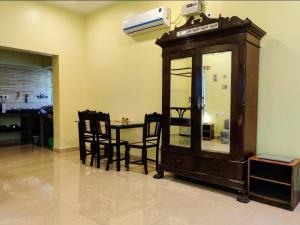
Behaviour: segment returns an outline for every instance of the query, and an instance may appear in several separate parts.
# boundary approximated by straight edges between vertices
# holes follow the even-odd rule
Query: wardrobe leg
[[[158,169],[157,173],[152,177],[155,179],[159,179],[164,178],[164,171],[163,171],[159,169]]]
[[[237,197],[237,201],[241,202],[242,203],[248,203],[250,200],[249,196],[246,191],[242,190],[239,190],[238,193]]]

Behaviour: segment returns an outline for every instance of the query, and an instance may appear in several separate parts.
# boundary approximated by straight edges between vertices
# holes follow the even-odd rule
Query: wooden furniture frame
[[[204,140],[210,140],[214,139],[214,124],[206,123],[207,124],[202,124],[202,136]]]
[[[96,144],[100,143],[99,144],[95,149],[95,153],[93,150],[92,153],[92,157],[91,162],[93,162],[93,158],[96,153],[98,155],[97,160],[98,158],[97,164],[97,168],[99,164],[100,166],[100,162],[99,158],[100,154],[100,149],[99,145],[103,145],[105,150],[106,148],[108,152],[108,157],[106,167],[107,172],[109,169],[110,164],[115,161],[117,162],[117,170],[120,171],[120,162],[121,160],[125,160],[125,158],[121,159],[120,154],[120,146],[123,145],[125,146],[128,142],[117,139],[119,140],[112,139],[111,128],[110,114],[108,113],[98,112],[97,117],[98,128],[97,134],[99,138],[97,143]],[[118,147],[117,152],[117,157],[114,161],[113,156],[114,147]]]
[[[104,155],[100,155],[100,137],[99,130],[100,132],[99,121],[99,116],[97,112],[95,111],[91,111],[88,110],[84,111],[79,111],[78,114],[79,119],[78,126],[79,131],[80,153],[80,158],[83,164],[87,163],[86,162],[86,158],[88,155],[92,155],[91,156],[90,166],[93,166],[94,157],[96,156],[97,158],[97,168],[101,167],[100,166],[100,159],[108,157],[107,156],[107,148],[105,148]],[[89,151],[86,147],[87,142],[90,146],[90,150]]]
[[[148,174],[148,166],[147,162],[148,160],[153,161],[155,161],[156,165],[156,170],[158,170],[159,150],[160,144],[161,128],[161,124],[163,120],[162,115],[155,112],[155,113],[145,115],[143,130],[142,142],[129,143],[126,147],[125,155],[126,163],[125,165],[127,169],[128,172],[129,170],[129,164],[131,163],[135,164],[144,165],[144,170],[145,174]],[[142,151],[142,159],[136,161],[130,162],[130,149],[132,148],[141,149]],[[148,158],[147,155],[147,151],[151,148],[155,148],[156,152],[156,159],[154,160]]]
[[[41,146],[45,146],[43,144],[47,142],[43,142],[44,133],[45,133],[39,123],[41,123],[39,121],[44,119],[47,116],[37,114],[37,112],[7,112],[5,113],[0,113],[0,126],[5,124],[7,119],[8,121],[16,119],[20,121],[20,127],[17,129],[11,129],[8,127],[5,129],[0,129],[0,135],[5,133],[6,135],[10,133],[14,134],[19,133],[20,135],[20,140],[16,139],[16,140],[5,141],[5,140],[0,142],[0,146],[20,145],[21,144],[32,144],[32,136],[35,135],[39,135],[41,139],[40,144],[41,142]],[[49,134],[53,133],[52,127],[49,125],[50,132],[48,131]]]
[[[115,138],[116,156],[116,165],[117,171],[120,171],[121,166],[119,161],[124,160],[126,159],[124,158],[121,159],[121,149],[120,147],[122,142],[120,137],[121,135],[121,130],[128,129],[136,128],[140,128],[143,127],[144,124],[141,122],[132,122],[124,123],[112,121],[110,126],[112,130],[115,130]]]
[[[160,39],[157,39],[156,44],[162,48],[163,67],[162,70],[162,83],[163,87],[162,94],[162,112],[164,117],[167,118],[164,123],[162,132],[161,163],[159,166],[159,172],[154,177],[162,179],[164,171],[172,172],[177,174],[236,189],[239,193],[238,200],[244,202],[248,201],[247,194],[247,159],[256,153],[257,110],[258,94],[258,80],[260,39],[267,33],[248,19],[242,20],[237,17],[225,18],[220,16],[219,18],[207,18],[205,14],[201,14],[201,19],[196,20],[191,16],[184,25],[164,34]],[[198,102],[202,97],[202,55],[208,53],[223,52],[231,51],[232,60],[231,71],[231,106],[230,126],[231,130],[230,139],[230,154],[208,152],[201,148],[201,109]],[[192,57],[191,114],[191,148],[186,148],[170,144],[170,96],[171,60],[176,59],[185,58]],[[179,35],[186,31],[186,35]]]
[[[300,160],[296,159],[289,163],[282,162],[263,159],[261,159],[257,156],[254,156],[248,159],[248,189],[250,198],[264,203],[279,207],[286,209],[293,210],[296,206],[300,200]]]
[[[116,155],[116,163],[117,171],[120,171],[121,166],[120,165],[120,161],[125,159],[126,158],[121,159],[121,140],[120,138],[121,130],[126,129],[136,128],[140,128],[143,127],[143,123],[139,122],[133,122],[123,123],[115,121],[111,121],[110,126],[111,130],[115,130],[115,135],[116,135],[115,139]],[[78,124],[79,142],[80,156],[80,160],[84,163],[85,163],[85,159],[88,153],[89,155],[90,153],[91,152],[87,152],[84,141],[82,133],[81,123],[78,121],[74,121]],[[112,157],[113,158],[114,153],[113,155],[112,153]],[[112,162],[112,159],[109,160]],[[107,151],[106,149],[103,150]]]

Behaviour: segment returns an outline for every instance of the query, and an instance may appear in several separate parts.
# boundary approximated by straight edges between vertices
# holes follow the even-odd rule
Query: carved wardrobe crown
[[[200,14],[200,19],[195,19],[193,16],[189,18],[185,24],[179,27],[175,27],[175,29],[166,33],[160,38],[156,40],[156,44],[163,47],[166,43],[185,38],[189,37],[194,38],[192,37],[197,37],[207,35],[218,32],[219,33],[223,31],[224,35],[232,33],[240,32],[244,30],[256,37],[256,38],[261,39],[266,33],[266,32],[254,24],[251,20],[247,18],[243,20],[236,16],[230,17],[232,18],[226,17],[222,17],[221,15],[217,18],[209,18],[203,13]]]

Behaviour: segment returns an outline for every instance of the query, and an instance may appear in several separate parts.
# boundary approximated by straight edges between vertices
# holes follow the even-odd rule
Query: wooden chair
[[[98,112],[99,130],[99,135],[100,139],[99,143],[100,145],[104,145],[105,149],[107,149],[108,153],[108,156],[106,168],[107,172],[109,169],[109,165],[113,162],[117,160],[118,159],[113,159],[113,149],[116,145],[116,140],[112,139],[110,121],[110,115],[107,113]],[[128,144],[128,142],[120,140],[120,145],[124,145]],[[121,159],[119,160],[125,160],[125,158]]]
[[[83,164],[85,164],[87,155],[92,155],[91,161],[90,165],[92,166],[93,164],[93,160],[95,155],[97,155],[98,161],[97,166],[99,169],[100,165],[100,159],[103,158],[107,157],[107,152],[108,151],[104,150],[104,155],[100,155],[99,140],[100,142],[99,132],[99,128],[98,115],[96,111],[92,111],[86,110],[84,111],[78,112],[79,120],[79,131],[80,153],[80,157],[82,161]],[[87,144],[89,144],[91,149],[87,149]]]
[[[129,164],[131,163],[135,164],[144,165],[144,168],[145,174],[148,174],[148,169],[147,162],[148,160],[157,162],[156,163],[156,170],[158,170],[159,153],[161,126],[163,118],[161,114],[155,113],[152,114],[146,114],[145,116],[143,129],[143,133],[142,142],[138,142],[129,144],[126,145],[125,157],[126,161],[125,165],[127,169],[128,172],[129,168]],[[142,151],[142,159],[136,161],[130,162],[130,149],[132,148],[141,149]],[[147,150],[150,148],[156,148],[156,159],[154,160],[147,158]]]

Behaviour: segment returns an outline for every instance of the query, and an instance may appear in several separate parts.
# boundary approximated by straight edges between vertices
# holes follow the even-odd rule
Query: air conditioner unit
[[[134,36],[134,35],[146,32],[157,29],[165,28],[170,27],[170,9],[165,7],[161,7],[143,13],[127,19],[123,22],[123,30],[127,35]]]

